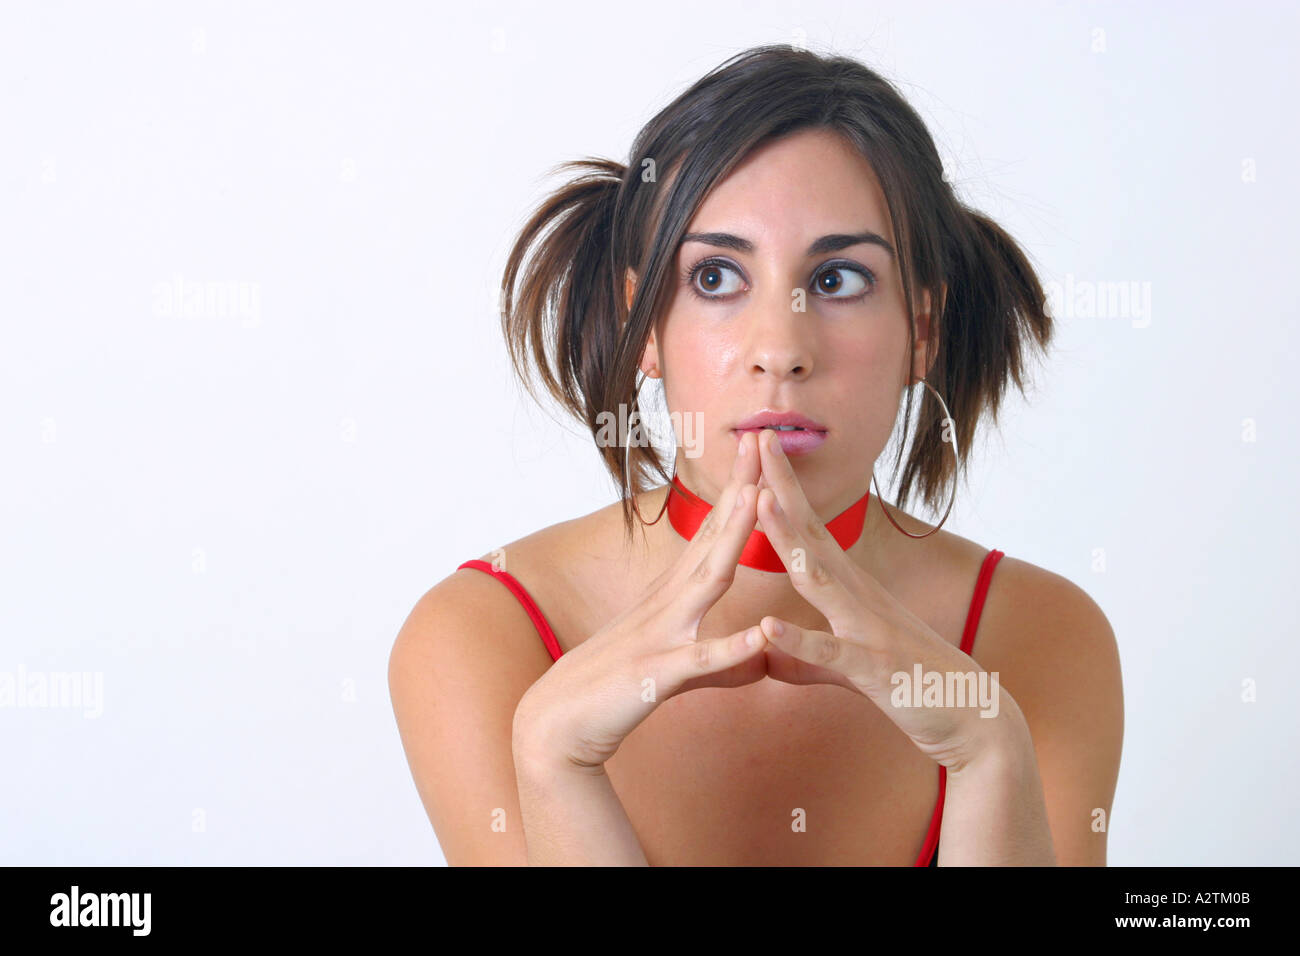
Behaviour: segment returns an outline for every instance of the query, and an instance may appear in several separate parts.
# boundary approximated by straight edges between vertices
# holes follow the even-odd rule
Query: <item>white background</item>
[[[1150,283],[1149,317],[1061,315],[1058,342],[1027,403],[1013,393],[1001,430],[982,443],[947,528],[1077,581],[1103,608],[1117,633],[1124,670],[1127,732],[1109,839],[1111,864],[1297,864],[1297,788],[1296,413],[1283,368],[1296,355],[1297,85],[1291,65],[1300,16],[1282,3],[1213,4],[871,3],[665,3],[630,5],[552,4],[6,4],[0,38],[0,673],[101,672],[102,715],[70,707],[0,707],[0,862],[41,864],[421,864],[443,860],[410,778],[387,695],[390,644],[418,596],[469,557],[615,500],[589,436],[531,405],[511,379],[493,305],[506,251],[558,162],[591,154],[624,160],[639,126],[695,79],[746,46],[785,41],[855,56],[892,78],[927,120],[962,196],[1007,226],[1051,281]],[[170,315],[158,288],[181,283],[236,282],[257,293],[256,311]]]

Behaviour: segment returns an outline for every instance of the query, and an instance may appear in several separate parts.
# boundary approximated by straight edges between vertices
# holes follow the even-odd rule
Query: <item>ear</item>
[[[628,269],[626,273],[625,284],[626,308],[630,311],[637,282],[637,278],[634,270]]]
[[[647,377],[656,378],[663,376],[662,363],[660,359],[658,347],[654,331],[651,331],[641,358],[640,367]]]
[[[640,367],[643,373],[650,377],[660,377],[662,373],[662,364],[660,360],[656,338],[654,330],[652,330],[646,344],[640,363]],[[633,270],[627,269],[625,281],[625,290],[627,309],[630,310],[637,283],[637,276]]]
[[[911,366],[911,374],[909,385],[915,384],[927,375],[939,348],[940,340],[940,322],[946,297],[946,286],[941,286],[938,298],[938,307],[934,309],[930,289],[923,290],[921,308],[915,320],[915,342]],[[927,350],[930,354],[927,362]]]

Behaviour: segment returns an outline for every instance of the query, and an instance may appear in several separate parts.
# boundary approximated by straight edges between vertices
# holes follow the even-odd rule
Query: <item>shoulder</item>
[[[510,576],[524,589],[559,637],[565,631],[569,613],[578,605],[587,576],[583,571],[598,553],[610,520],[609,507],[551,525],[473,557]],[[552,661],[520,600],[494,575],[472,567],[457,567],[452,573],[431,587],[418,601],[404,630],[416,635],[431,633],[434,620],[465,633],[479,633],[485,641],[511,634],[510,651],[548,667]]]
[[[990,583],[980,627],[981,663],[992,656],[1014,666],[1015,673],[1040,685],[1053,677],[1052,670],[1066,661],[1072,662],[1072,668],[1085,668],[1101,677],[1118,670],[1118,650],[1113,628],[1100,606],[1083,588],[1064,576],[1006,554],[998,562]]]
[[[1081,587],[1064,576],[1007,555],[1000,559],[991,582],[973,656],[983,669],[995,674],[1017,705],[1029,729],[1049,811],[1058,862],[1064,865],[1105,865],[1105,835],[1119,769],[1124,725],[1122,679],[1117,641],[1111,623],[1095,600]]]
[[[567,596],[567,590],[579,588],[584,578],[583,572],[592,559],[604,556],[605,544],[612,517],[612,505],[596,511],[551,525],[495,548],[478,557],[513,576],[537,598],[552,594],[558,602]]]
[[[387,673],[390,700],[403,745],[421,799],[448,860],[473,858],[463,842],[448,848],[473,829],[464,821],[466,791],[505,781],[511,772],[511,744],[518,701],[553,663],[523,607],[496,577],[472,568],[457,568],[418,596],[395,637],[389,655]],[[505,797],[496,796],[490,806],[506,806]],[[449,779],[463,792],[454,794]],[[493,552],[482,556],[490,563]]]
[[[518,865],[527,859],[521,831],[513,827],[504,837],[482,825],[484,806],[503,808],[508,818],[518,819],[512,748],[518,702],[553,663],[523,606],[495,576],[473,568],[457,568],[418,597],[394,640],[387,667],[390,697],[403,746],[419,794],[448,863]],[[480,556],[528,580],[530,590],[536,587],[554,529],[546,529]]]
[[[514,564],[521,571],[531,571],[548,579],[561,580],[568,561],[581,558],[584,554],[600,549],[612,526],[619,504],[614,503],[585,514],[541,528],[527,535],[492,549],[477,557],[488,562],[495,561],[500,569],[515,573],[510,564]]]

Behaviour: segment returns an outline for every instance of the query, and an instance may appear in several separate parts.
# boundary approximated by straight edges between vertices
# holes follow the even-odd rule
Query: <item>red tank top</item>
[[[503,583],[520,602],[534,625],[553,660],[558,660],[563,653],[547,620],[525,588],[508,572],[495,570],[489,562],[477,558],[461,563],[457,569],[472,568],[489,573]],[[983,561],[977,578],[960,645],[962,651],[970,655],[994,568],[1004,553],[992,548]],[[923,845],[914,866],[937,866],[938,848],[946,785],[946,767],[940,766],[938,770],[938,796]]]

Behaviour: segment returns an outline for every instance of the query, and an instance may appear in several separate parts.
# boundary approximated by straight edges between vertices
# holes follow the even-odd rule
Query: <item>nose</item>
[[[771,304],[757,305],[748,323],[747,362],[751,374],[755,376],[770,376],[779,381],[788,378],[798,380],[808,377],[813,369],[813,333],[810,325],[808,313],[795,311],[789,298],[783,298]]]

